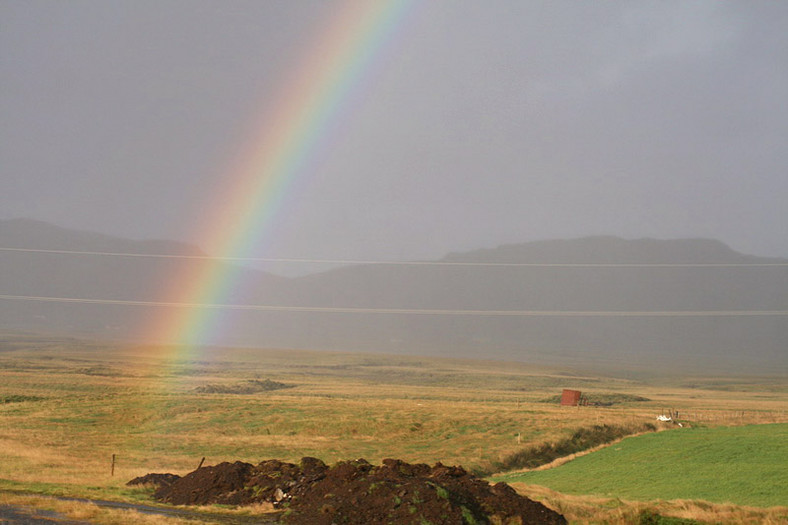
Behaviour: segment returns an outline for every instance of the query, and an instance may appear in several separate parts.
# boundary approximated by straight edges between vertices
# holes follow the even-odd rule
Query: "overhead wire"
[[[574,310],[570,311],[524,310],[426,309],[399,308],[291,306],[281,305],[196,303],[43,296],[0,294],[0,299],[9,300],[60,303],[189,308],[295,312],[454,316],[517,317],[731,317],[754,316],[788,316],[788,310],[741,310],[645,311],[594,311]],[[300,258],[220,257],[206,255],[97,251],[4,247],[0,247],[0,251],[7,252],[39,253],[92,256],[182,259],[247,262],[333,264],[356,265],[442,266],[582,268],[679,268],[777,267],[788,267],[788,263],[577,263],[521,263],[499,262],[435,261],[398,261]]]
[[[524,267],[609,268],[625,268],[630,267],[655,268],[754,267],[788,267],[788,262],[756,263],[530,263],[496,262],[450,261],[443,260],[435,261],[411,261],[347,259],[293,258],[241,257],[233,257],[187,254],[174,254],[123,252],[84,251],[68,250],[0,247],[0,251],[9,252],[39,253],[117,257],[184,259],[224,261],[272,263],[336,264],[347,265],[385,265],[408,266],[467,266],[490,267]]]
[[[569,311],[523,310],[480,310],[389,308],[351,307],[285,306],[281,305],[196,303],[85,298],[13,295],[0,294],[0,299],[62,303],[164,307],[217,309],[292,312],[380,314],[450,316],[524,317],[729,317],[752,316],[788,316],[788,310],[731,310],[727,311],[715,310],[679,311],[587,311],[581,310]]]

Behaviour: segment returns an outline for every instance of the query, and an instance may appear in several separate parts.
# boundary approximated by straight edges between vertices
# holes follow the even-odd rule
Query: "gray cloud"
[[[788,119],[785,94],[788,90],[788,6],[777,3],[725,2],[427,2],[415,6],[334,125],[329,150],[292,191],[268,238],[260,240],[259,256],[370,258],[431,258],[449,251],[545,238],[608,234],[632,237],[716,237],[740,250],[763,255],[788,256],[788,176]],[[231,181],[230,167],[283,82],[338,5],[331,2],[30,2],[0,3],[0,33],[2,217],[27,216],[69,226],[141,238],[174,238],[200,243],[207,207],[216,206],[217,189]]]

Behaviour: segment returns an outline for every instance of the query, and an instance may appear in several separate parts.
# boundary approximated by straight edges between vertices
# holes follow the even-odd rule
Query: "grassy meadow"
[[[764,507],[786,505],[788,497],[788,424],[779,424],[705,428],[680,428],[669,431],[635,436],[552,469],[504,475],[495,479],[508,482],[542,485],[563,493],[614,496],[640,500],[667,499],[690,499]]]
[[[504,459],[526,447],[562,440],[584,427],[611,425],[638,428],[666,410],[678,410],[686,428],[642,436],[644,455],[652,439],[669,439],[685,430],[714,441],[726,427],[741,428],[774,440],[783,439],[788,421],[788,388],[783,377],[703,377],[647,376],[630,371],[577,370],[569,366],[532,366],[527,364],[404,356],[250,349],[211,349],[185,359],[183,352],[173,348],[120,345],[5,334],[0,341],[0,492],[6,498],[34,494],[149,502],[150,490],[125,487],[126,481],[150,472],[189,473],[204,457],[207,464],[239,460],[255,463],[272,458],[295,462],[303,456],[317,456],[328,463],[362,457],[374,463],[390,456],[412,462],[459,464],[472,471],[491,473]],[[566,511],[568,516],[581,522],[610,513],[610,501],[584,495],[585,481],[574,490],[526,476],[547,474],[594,460],[598,452],[578,459],[559,469],[531,473],[515,481],[525,494]],[[620,479],[603,492],[633,501],[617,505],[640,510],[645,499],[707,499],[737,502],[733,497],[712,498],[704,493],[679,490],[666,496],[625,492],[629,482]],[[577,388],[592,397],[623,400],[608,407],[563,407],[548,401],[564,388]],[[249,393],[209,393],[243,391],[254,381],[283,383],[287,388]],[[741,476],[757,478],[760,467],[787,461],[784,455],[766,460]],[[765,507],[775,502],[766,495],[762,500],[737,503]],[[716,467],[705,460],[697,460],[712,473]],[[778,514],[754,510],[759,519]],[[627,401],[628,396],[641,396],[648,401]],[[658,424],[659,429],[673,429],[672,424]],[[621,444],[603,450],[611,455]]]

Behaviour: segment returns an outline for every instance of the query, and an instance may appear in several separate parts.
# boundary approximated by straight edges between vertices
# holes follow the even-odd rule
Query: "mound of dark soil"
[[[150,473],[136,478],[135,478],[126,483],[127,486],[143,485],[147,484],[159,486],[168,486],[180,479],[179,475],[168,473]]]
[[[209,384],[195,388],[195,392],[204,393],[235,394],[251,394],[289,388],[295,386],[267,379],[264,380],[248,380],[232,385],[225,385]]]
[[[559,514],[538,503],[521,496],[505,483],[493,485],[466,472],[463,468],[445,466],[439,463],[432,467],[425,464],[409,464],[399,460],[387,459],[379,467],[362,460],[340,462],[331,467],[314,458],[303,458],[299,465],[274,460],[264,461],[256,466],[244,462],[227,463],[201,468],[167,486],[159,487],[154,496],[158,501],[189,505],[214,503],[240,505],[269,501],[285,511],[281,519],[288,523],[307,523],[316,525],[388,523],[403,524],[481,524],[490,523],[563,524],[567,521]]]

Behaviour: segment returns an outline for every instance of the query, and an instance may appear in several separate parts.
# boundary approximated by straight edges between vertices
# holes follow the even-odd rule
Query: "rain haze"
[[[788,0],[0,0],[0,523],[10,522],[355,524],[494,523],[786,523],[788,484]]]
[[[286,190],[271,223],[246,251],[249,256],[389,260],[437,259],[447,253],[543,239],[604,235],[665,238],[717,238],[742,253],[788,257],[788,96],[788,4],[772,2],[495,2],[422,2],[408,6],[320,138],[321,151]],[[202,234],[221,206],[221,189],[233,181],[239,160],[289,87],[286,83],[307,59],[320,60],[320,36],[336,15],[341,2],[208,2],[204,1],[54,2],[6,0],[0,3],[1,155],[0,219],[28,217],[67,227],[138,239],[174,239],[196,244],[211,254],[217,250]],[[271,268],[287,275],[310,271],[293,265]]]

